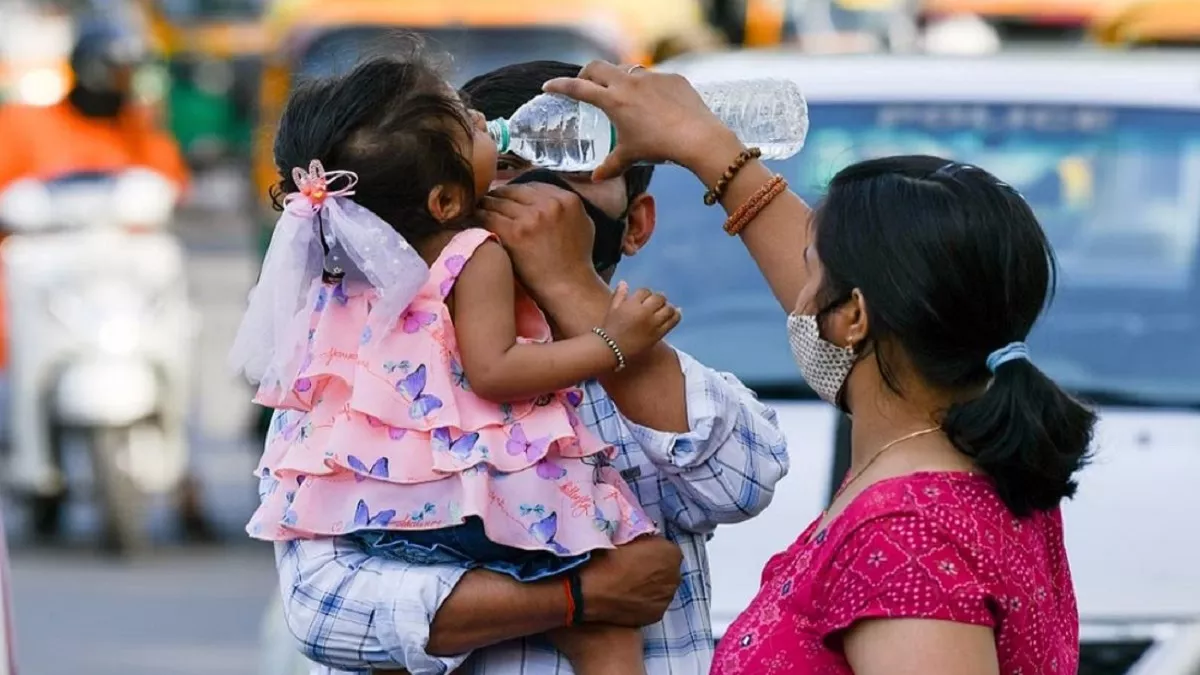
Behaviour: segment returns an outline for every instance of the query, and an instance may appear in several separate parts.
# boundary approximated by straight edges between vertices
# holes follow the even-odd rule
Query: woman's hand
[[[682,76],[620,66],[602,61],[593,61],[582,70],[577,78],[559,78],[546,83],[545,91],[564,95],[594,105],[604,111],[617,129],[618,145],[592,176],[596,181],[617,177],[637,161],[670,161],[691,169],[710,152],[736,157],[740,145],[733,133],[710,111],[692,85]]]

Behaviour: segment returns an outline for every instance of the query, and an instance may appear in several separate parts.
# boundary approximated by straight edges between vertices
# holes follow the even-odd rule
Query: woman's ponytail
[[[1018,358],[998,364],[992,380],[983,396],[953,405],[947,412],[943,422],[943,430],[958,449],[974,459],[975,463],[994,480],[1000,497],[1014,514],[1024,517],[1034,511],[1053,509],[1065,498],[1073,496],[1077,486],[1073,476],[1090,458],[1089,450],[1096,418],[1094,413],[1064,391],[1026,358]]]

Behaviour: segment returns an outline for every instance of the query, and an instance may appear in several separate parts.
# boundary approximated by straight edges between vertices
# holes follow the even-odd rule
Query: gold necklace
[[[837,490],[830,501],[829,506],[825,510],[823,515],[827,516],[831,507],[845,491],[848,488],[870,468],[876,460],[888,451],[897,446],[903,443],[928,434],[941,430],[941,426],[937,425],[932,427],[911,433],[896,439],[886,444],[857,472],[851,477],[843,483],[841,487]]]

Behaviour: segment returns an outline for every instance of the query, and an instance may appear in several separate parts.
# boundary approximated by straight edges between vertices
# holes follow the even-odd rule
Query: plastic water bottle
[[[616,144],[616,131],[602,111],[595,107],[558,94],[542,94],[525,103],[510,118],[493,120],[488,123],[489,132],[501,153],[511,152],[536,166],[564,172],[588,172],[599,166]],[[808,129],[807,105],[799,87],[794,81],[783,79],[752,79],[711,83],[696,86],[697,91],[714,114],[732,130],[744,145],[760,147],[763,159],[786,159],[798,153],[803,146]]]

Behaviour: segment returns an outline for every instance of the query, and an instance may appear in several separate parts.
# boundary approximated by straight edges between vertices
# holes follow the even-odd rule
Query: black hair
[[[428,211],[428,195],[438,185],[452,185],[462,189],[470,205],[475,202],[473,169],[468,158],[463,155],[455,133],[471,135],[472,126],[464,106],[447,84],[434,60],[423,53],[420,42],[413,37],[408,54],[369,57],[346,74],[302,82],[292,93],[280,120],[274,146],[274,158],[281,180],[272,190],[272,200],[279,209],[283,195],[298,190],[291,175],[292,167],[307,167],[312,159],[320,160],[328,171],[350,171],[358,175],[353,200],[376,214],[414,244],[439,231],[464,226],[467,216],[450,223],[441,223]]]
[[[549,80],[562,77],[576,77],[583,66],[557,61],[543,60],[520,63],[502,67],[476,77],[468,81],[460,90],[465,100],[488,119],[508,118],[523,104],[542,93],[542,85]],[[653,166],[639,165],[630,168],[624,174],[627,198],[631,201],[648,190],[653,174]]]
[[[1012,188],[982,169],[928,156],[902,156],[866,161],[846,168],[836,175],[814,217],[815,247],[825,273],[817,302],[823,308],[843,302],[857,288],[865,299],[874,355],[888,387],[904,396],[891,357],[901,348],[918,376],[934,388],[959,395],[959,401],[946,410],[941,426],[953,444],[992,478],[1005,505],[1018,516],[1053,508],[1076,491],[1075,473],[1089,460],[1095,415],[1060,388],[1026,358],[1000,364],[993,375],[987,366],[988,355],[1010,343],[1024,341],[1054,292],[1056,265],[1049,241],[1027,202]]]

